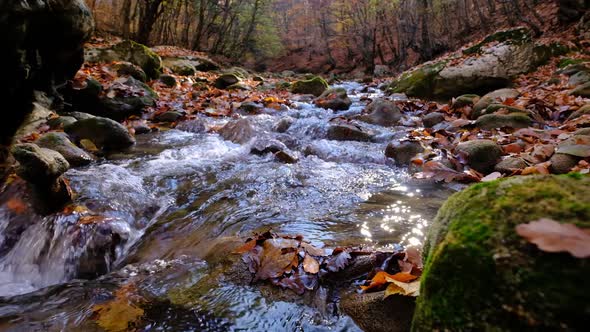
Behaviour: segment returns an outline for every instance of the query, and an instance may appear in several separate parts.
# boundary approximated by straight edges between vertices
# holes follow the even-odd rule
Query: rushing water
[[[449,195],[449,189],[412,181],[406,170],[394,166],[383,154],[386,144],[393,138],[405,136],[404,128],[368,127],[377,133],[376,142],[345,142],[325,140],[325,134],[334,113],[303,102],[296,102],[289,110],[249,116],[260,137],[281,140],[300,161],[295,164],[283,164],[270,155],[258,156],[250,153],[251,143],[242,145],[226,141],[215,133],[195,133],[173,130],[138,136],[138,143],[131,151],[111,156],[90,166],[71,170],[66,174],[77,196],[75,203],[109,219],[107,229],[77,224],[74,216],[53,215],[46,217],[15,215],[4,205],[0,210],[0,330],[30,331],[35,330],[101,330],[92,320],[92,305],[110,297],[116,288],[132,281],[140,287],[144,296],[158,299],[166,296],[168,290],[192,284],[219,271],[214,262],[228,255],[230,250],[222,243],[246,238],[253,233],[271,229],[277,233],[300,234],[316,245],[329,247],[368,244],[379,247],[390,247],[396,244],[420,246],[425,230],[443,200]],[[354,331],[358,329],[348,317],[337,315],[313,301],[289,301],[266,294],[257,288],[225,282],[212,287],[191,308],[160,304],[147,311],[139,329],[162,331],[234,330],[238,331],[319,330]],[[119,240],[113,260],[103,259],[111,272],[95,280],[77,279],[86,252],[107,233],[116,234]],[[354,102],[353,107],[343,115],[359,114],[365,106],[360,97],[376,97],[380,93],[372,89],[360,94],[361,85],[350,83],[345,85]],[[283,134],[275,133],[272,128],[286,116],[294,118],[294,124]],[[224,125],[228,119],[205,118],[205,123],[210,128]]]

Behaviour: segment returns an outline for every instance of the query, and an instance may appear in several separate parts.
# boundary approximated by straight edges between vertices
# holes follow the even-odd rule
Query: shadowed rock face
[[[0,63],[2,67],[2,75],[0,75],[0,99],[3,103],[1,116],[3,120],[0,126],[0,173],[6,160],[8,148],[14,134],[32,108],[33,90],[46,91],[52,98],[57,96],[55,88],[73,77],[84,61],[83,48],[84,43],[91,35],[94,25],[90,12],[82,0],[0,0],[0,44],[3,48],[0,52]]]

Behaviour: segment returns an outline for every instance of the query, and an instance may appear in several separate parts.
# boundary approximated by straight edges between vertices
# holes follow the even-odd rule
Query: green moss
[[[291,90],[293,93],[304,94],[312,94],[315,96],[320,96],[324,91],[328,89],[329,85],[324,79],[318,76],[309,79],[297,81],[294,84],[293,82]]]
[[[158,78],[162,72],[162,61],[160,57],[148,47],[130,40],[126,40],[114,46],[113,49],[119,56],[121,60],[128,61],[139,66],[143,69],[147,76],[153,79]]]
[[[533,39],[529,30],[523,27],[522,27],[512,29],[499,31],[488,36],[481,42],[473,46],[463,50],[463,54],[470,55],[480,53],[484,46],[492,42],[507,43],[507,44],[520,45],[530,42]]]
[[[570,51],[569,47],[565,45],[560,43],[555,42],[548,44],[536,44],[533,49],[534,61],[534,66],[540,66],[546,64],[551,58],[562,55],[566,54]]]
[[[563,58],[565,59],[561,59],[558,64],[558,68],[565,68],[570,65],[579,64],[586,62],[588,60],[581,59]]]
[[[532,125],[532,119],[528,115],[524,113],[512,113],[510,114],[490,114],[484,115],[478,118],[475,123],[475,126],[482,129],[490,130],[496,128],[526,128]]]
[[[397,80],[391,83],[389,92],[394,93],[404,93],[409,96],[424,97],[433,97],[433,94],[435,86],[435,79],[439,72],[445,68],[447,61],[442,61],[425,65],[411,71],[403,73]]]
[[[453,331],[558,330],[583,330],[585,318],[590,311],[590,285],[586,281],[590,268],[587,260],[575,258],[567,253],[545,253],[516,234],[515,226],[543,218],[550,218],[563,223],[571,223],[583,228],[590,228],[590,177],[577,174],[564,176],[539,176],[519,177],[475,185],[451,197],[440,210],[429,233],[424,252],[427,256],[421,287],[421,292],[413,322],[412,331],[449,330]]]

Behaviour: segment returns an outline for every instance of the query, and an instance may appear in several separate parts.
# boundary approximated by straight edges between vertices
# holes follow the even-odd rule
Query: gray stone
[[[520,94],[517,90],[513,89],[501,89],[489,93],[480,98],[478,102],[474,105],[473,109],[472,118],[476,119],[483,114],[486,109],[493,103],[500,103],[508,99],[517,98]]]
[[[386,147],[385,154],[386,157],[394,159],[397,166],[408,166],[411,162],[411,161],[417,154],[422,153],[424,149],[420,142],[416,141],[404,141],[402,142],[392,142]]]
[[[65,133],[52,132],[43,135],[35,143],[41,147],[53,150],[59,152],[68,162],[72,166],[82,166],[87,165],[95,159],[86,152],[73,144]]]
[[[176,86],[177,85],[177,81],[175,77],[174,76],[165,74],[166,75],[161,75],[159,79],[166,86],[171,88]]]
[[[218,133],[225,139],[233,142],[242,144],[246,143],[256,136],[256,132],[253,126],[250,121],[246,118],[241,118],[243,119],[233,120],[227,123]]]
[[[345,89],[341,88],[333,88],[325,91],[314,102],[316,106],[326,109],[330,109],[335,111],[339,111],[348,110],[352,104],[352,102],[349,98]]]
[[[19,176],[29,182],[36,184],[50,184],[68,170],[70,166],[66,159],[58,152],[49,149],[43,148],[31,143],[14,145],[11,152],[18,162],[17,173]]]
[[[369,132],[361,127],[352,124],[342,123],[340,124],[331,125],[328,129],[327,134],[327,138],[331,140],[344,141],[370,141],[373,137],[372,133]]]
[[[479,172],[486,174],[490,173],[498,162],[503,152],[499,145],[490,140],[476,140],[460,143],[454,150],[463,157],[469,166]]]
[[[445,119],[444,114],[438,112],[434,112],[434,113],[427,114],[427,115],[423,117],[422,121],[424,125],[424,127],[429,128],[431,128],[444,121],[445,121]]]
[[[566,174],[570,172],[572,168],[576,166],[581,158],[567,154],[555,153],[550,159],[551,164],[549,170],[554,174]]]
[[[484,115],[478,118],[475,123],[475,126],[479,128],[489,130],[497,128],[526,128],[532,125],[532,121],[530,117],[526,114],[522,113],[513,113],[511,114],[490,114]]]
[[[84,139],[88,139],[94,143],[97,147],[100,147],[105,150],[122,150],[134,144],[135,140],[124,126],[119,123],[107,118],[97,117],[81,120],[80,120],[66,127],[65,132],[72,137],[74,137],[78,140]]]
[[[369,123],[382,126],[392,126],[396,125],[402,116],[401,110],[393,102],[383,99],[378,99],[373,101],[366,107],[365,112],[366,113],[358,117],[359,120]]]
[[[503,160],[495,166],[495,171],[506,174],[511,174],[517,171],[520,171],[524,169],[528,166],[524,159],[519,157],[509,157]]]

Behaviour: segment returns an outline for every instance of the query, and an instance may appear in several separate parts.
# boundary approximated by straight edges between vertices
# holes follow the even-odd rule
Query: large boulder
[[[345,294],[342,299],[340,305],[342,309],[347,315],[351,316],[354,320],[364,331],[379,332],[405,332],[410,330],[411,323],[411,319],[415,306],[415,298],[410,296],[390,296],[385,298],[385,291],[380,292],[355,294]]]
[[[72,166],[81,166],[89,164],[93,161],[93,157],[83,150],[74,145],[68,138],[67,134],[59,132],[53,132],[42,135],[35,143],[41,147],[53,150],[59,152],[68,162]]]
[[[241,79],[237,75],[229,73],[228,73],[220,75],[216,80],[215,79],[214,85],[216,88],[221,89],[226,89],[229,87],[241,82]]]
[[[326,109],[330,109],[336,111],[341,111],[348,110],[352,104],[352,102],[348,96],[346,89],[342,88],[332,88],[323,92],[314,102],[316,106]]]
[[[318,76],[316,76],[309,79],[297,81],[292,85],[291,90],[293,93],[302,94],[310,94],[318,97],[324,93],[329,87],[328,83],[322,78]]]
[[[74,137],[76,140],[87,139],[93,142],[96,146],[101,148],[104,150],[121,150],[127,148],[135,143],[135,140],[125,127],[119,123],[110,119],[101,117],[87,118],[89,119],[80,120],[70,125],[66,126],[64,130],[70,137]]]
[[[93,31],[94,23],[89,10],[83,0],[41,0],[37,1],[0,1],[0,44],[2,48],[0,55],[3,70],[0,76],[0,99],[6,105],[11,105],[3,114],[0,135],[0,173],[4,165],[5,158],[8,154],[8,149],[15,133],[33,109],[33,89],[45,91],[59,101],[56,91],[56,87],[73,78],[75,74],[84,62],[83,51],[84,44],[90,37]]]
[[[574,225],[589,232],[590,226],[590,177],[576,174],[567,176],[539,176],[517,177],[475,185],[451,197],[439,211],[428,232],[424,250],[426,261],[421,280],[421,288],[412,325],[412,331],[544,331],[559,330],[582,331],[586,329],[586,322],[590,309],[590,285],[587,280],[590,269],[587,258],[577,258],[566,252],[549,252],[542,250],[517,234],[515,227],[545,218],[552,219],[561,224]],[[555,240],[555,246],[567,240]]]
[[[378,99],[373,101],[366,107],[365,112],[366,114],[359,116],[359,120],[369,123],[378,125],[383,126],[391,126],[396,125],[402,116],[401,110],[393,102],[383,99]]]
[[[102,62],[123,61],[130,62],[142,68],[148,77],[152,79],[158,78],[162,72],[162,60],[156,53],[146,46],[129,40],[125,40],[110,47],[102,48],[87,49],[85,53],[86,61],[102,63]]]
[[[404,73],[390,85],[390,92],[405,93],[409,96],[437,99],[444,99],[467,93],[486,92],[495,89],[508,86],[513,77],[532,70],[553,56],[562,54],[567,50],[559,45],[537,45],[532,40],[532,34],[526,28],[516,28],[511,30],[500,31],[489,36],[482,42],[464,51],[468,57],[458,62],[446,59],[426,64],[409,72]]]

